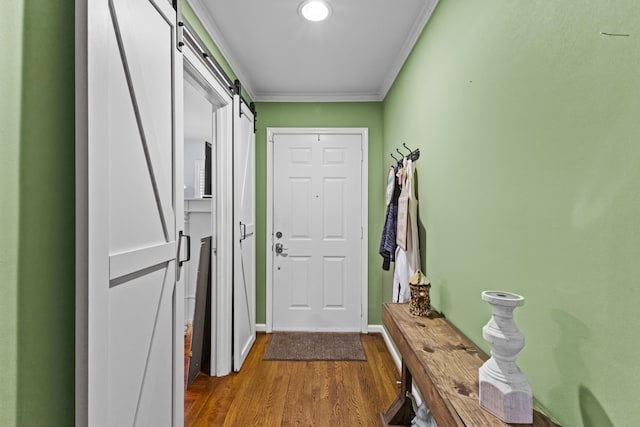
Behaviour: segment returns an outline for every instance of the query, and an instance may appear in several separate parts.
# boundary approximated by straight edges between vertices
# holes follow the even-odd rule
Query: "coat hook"
[[[390,155],[395,161],[399,163],[400,161],[392,154],[394,153],[390,153]]]
[[[406,144],[406,143],[401,144],[409,151],[409,155],[410,154],[414,151],[413,150],[409,148]]]
[[[401,153],[397,147],[396,149],[397,153],[400,154],[401,158],[405,157],[405,153],[404,155],[402,152]]]

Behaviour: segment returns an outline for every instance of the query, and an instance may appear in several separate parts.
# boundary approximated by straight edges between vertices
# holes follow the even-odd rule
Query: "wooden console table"
[[[439,427],[492,426],[514,426],[519,424],[507,424],[480,407],[478,399],[478,368],[488,359],[486,355],[443,317],[418,317],[410,315],[408,304],[389,304],[383,304],[383,323],[402,356],[402,383],[400,394],[381,418],[384,426],[410,426],[414,415],[410,400],[406,397],[412,388],[412,378],[421,393]],[[536,411],[533,418],[533,426],[558,426],[547,417]]]

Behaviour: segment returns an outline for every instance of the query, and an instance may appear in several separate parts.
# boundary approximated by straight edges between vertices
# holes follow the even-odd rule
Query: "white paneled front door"
[[[167,0],[88,0],[76,3],[79,14],[76,43],[87,48],[77,52],[78,105],[77,178],[78,264],[77,287],[77,425],[106,426],[182,426],[183,389],[182,358],[182,290],[177,286],[179,230],[182,226],[182,137],[181,118],[182,56],[176,48],[176,13]]]
[[[272,189],[273,201],[272,325],[275,330],[362,331],[363,276],[362,271],[364,226],[362,204],[363,135],[359,133],[332,133],[319,131],[311,133],[274,133],[272,137],[273,151],[273,174]]]

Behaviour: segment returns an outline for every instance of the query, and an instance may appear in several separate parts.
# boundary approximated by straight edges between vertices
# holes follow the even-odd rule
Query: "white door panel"
[[[282,245],[273,256],[273,330],[361,330],[361,305],[362,301],[361,272],[362,252],[361,169],[362,137],[358,134],[275,134],[273,141],[273,219],[274,245]]]
[[[234,370],[238,372],[256,339],[255,310],[256,287],[255,268],[255,135],[253,131],[253,116],[248,109],[243,108],[243,114],[239,118],[239,99],[236,95],[234,109],[234,240],[233,331],[233,350]]]
[[[136,55],[132,46],[127,51],[123,37],[118,37],[112,26],[108,32],[109,59],[108,78],[109,95],[106,101],[108,106],[106,119],[109,132],[108,136],[109,144],[109,224],[110,252],[121,252],[132,249],[142,241],[149,245],[167,241],[166,220],[163,209],[158,207],[159,195],[156,190],[155,174],[150,174],[149,167],[154,165],[146,155],[149,144],[146,135],[151,127],[143,121],[136,111],[147,110],[139,108],[137,100],[144,96],[137,89],[142,77],[134,78],[128,67],[128,57]],[[117,27],[123,27],[121,22]],[[130,91],[130,85],[135,88]]]
[[[172,395],[171,376],[166,374],[172,372],[172,357],[170,349],[172,344],[172,281],[175,276],[172,262],[169,269],[164,264],[150,269],[140,276],[123,283],[118,283],[109,291],[109,346],[111,353],[108,370],[110,374],[109,392],[111,425],[168,425],[171,415],[171,405],[152,407],[159,402],[170,402]],[[149,424],[141,421],[152,414],[158,418],[159,424]]]
[[[168,237],[172,231],[167,224],[172,223],[173,175],[173,120],[172,81],[175,77],[172,71],[173,50],[175,45],[172,41],[173,25],[167,19],[172,17],[157,12],[159,6],[169,7],[164,0],[148,1],[110,0],[110,10],[121,60],[120,70],[112,70],[120,64],[110,60],[110,83],[119,88],[124,84],[131,102],[118,102],[120,97],[109,96],[110,131],[116,132],[111,141],[120,145],[110,148],[110,155],[123,156],[127,153],[117,149],[131,139],[117,139],[123,115],[127,115],[125,122],[135,119],[146,162],[153,166],[149,171],[149,177],[161,214],[160,218]],[[120,72],[125,72],[126,80],[121,79]],[[119,175],[120,171],[115,169],[111,175]]]
[[[175,259],[176,253],[175,242],[170,242],[124,252],[111,254],[109,260],[110,279],[113,280],[120,278],[126,275],[135,273],[144,269],[150,266],[156,266],[171,261]]]
[[[79,191],[77,201],[87,218],[77,220],[87,228],[79,230],[79,251],[86,251],[85,263],[86,278],[78,277],[78,295],[86,295],[80,302],[78,321],[87,323],[77,328],[87,334],[78,341],[79,367],[77,388],[87,397],[78,397],[77,425],[106,426],[181,426],[183,421],[182,360],[177,359],[182,353],[182,289],[177,284],[178,229],[183,226],[181,201],[182,177],[181,103],[174,102],[182,96],[182,57],[176,49],[176,13],[166,0],[88,0],[78,2],[86,32],[78,45],[86,44],[86,55],[79,54],[78,80],[86,79],[86,91],[80,103],[86,103],[86,139],[78,138],[78,166],[78,179],[86,179],[85,192]]]

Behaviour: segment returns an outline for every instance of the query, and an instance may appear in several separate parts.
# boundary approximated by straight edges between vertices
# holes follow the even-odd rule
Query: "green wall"
[[[418,162],[420,211],[423,242],[422,255],[432,281],[432,303],[477,344],[488,350],[480,332],[490,315],[489,306],[480,299],[481,290],[496,289],[516,292],[526,297],[526,305],[516,310],[516,319],[527,340],[518,363],[531,382],[538,402],[565,426],[635,426],[640,415],[635,389],[640,380],[639,304],[640,250],[640,31],[640,4],[635,0],[536,2],[497,0],[478,2],[442,0],[384,103],[384,153],[393,149],[399,139],[423,150]],[[599,32],[628,33],[628,37],[607,37]]]
[[[53,426],[72,425],[74,421],[74,303],[75,299],[74,236],[74,46],[74,1],[54,2],[31,0],[8,2],[3,9],[0,23],[1,83],[0,111],[2,139],[0,160],[1,204],[0,223],[4,234],[0,242],[0,273],[2,277],[0,292],[0,321],[2,337],[0,388],[0,426]]]
[[[0,392],[0,426],[9,426],[16,425],[17,393],[17,348],[18,250],[19,186],[20,95],[22,56],[22,43],[23,1],[15,1],[5,5],[0,16],[0,95],[0,171],[0,228],[4,231],[0,243],[0,276],[2,280],[0,287],[0,338],[3,344],[0,348]]]
[[[256,268],[257,284],[257,323],[265,323],[266,317],[265,295],[266,277],[266,147],[266,128],[271,127],[365,127],[369,129],[369,246],[368,250],[369,268],[369,281],[368,310],[369,324],[381,324],[381,312],[380,307],[385,297],[385,293],[380,272],[382,259],[378,254],[381,225],[384,217],[383,182],[380,178],[382,165],[382,104],[378,102],[366,103],[257,103],[258,119],[256,137],[256,170],[257,264]]]

